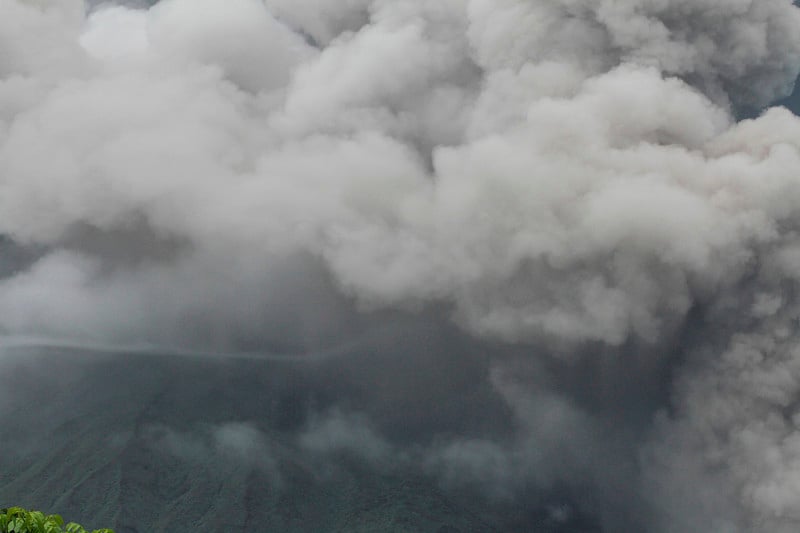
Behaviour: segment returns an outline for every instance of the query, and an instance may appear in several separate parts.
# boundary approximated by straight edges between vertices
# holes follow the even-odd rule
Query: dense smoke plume
[[[800,120],[784,108],[769,108],[756,119],[736,120],[744,110],[761,109],[790,93],[800,68],[800,10],[789,0],[167,0],[155,4],[67,0],[0,0],[0,329],[9,343],[152,347],[232,354],[317,354],[326,361],[357,347],[417,346],[404,338],[443,328],[453,338],[430,352],[452,369],[460,364],[487,366],[485,383],[502,401],[482,414],[488,419],[503,411],[512,434],[425,431],[425,442],[394,434],[380,407],[339,406],[318,414],[298,433],[297,445],[316,457],[356,447],[370,465],[413,464],[459,490],[479,490],[488,498],[506,502],[566,487],[573,506],[594,515],[606,531],[790,532],[800,527],[800,344],[795,333],[800,312]],[[269,445],[256,427],[233,420],[197,437],[165,429],[160,444],[189,439],[219,454],[251,456]],[[370,365],[357,358],[340,364],[350,370]]]

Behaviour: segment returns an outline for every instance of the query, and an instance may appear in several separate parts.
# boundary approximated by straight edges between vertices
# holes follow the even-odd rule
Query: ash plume
[[[409,415],[407,435],[394,432],[390,406],[415,404],[380,380],[379,364],[356,357],[324,359],[347,380],[364,379],[362,398],[322,410],[296,429],[295,445],[320,459],[345,450],[376,464],[415,465],[452,490],[474,490],[499,502],[540,501],[554,523],[577,511],[595,516],[604,531],[789,532],[800,526],[800,382],[797,287],[800,258],[800,118],[771,103],[791,93],[800,69],[800,11],[791,0],[166,0],[159,2],[85,2],[77,0],[0,0],[0,331],[8,338],[35,338],[78,345],[157,346],[207,353],[315,353],[359,346],[391,368],[393,358],[416,357],[390,347],[427,345],[427,335],[448,337],[430,350],[435,379],[399,373],[398,382],[418,390],[462,390],[446,381],[449,372],[474,372],[496,403],[457,410],[464,427]],[[222,420],[199,436],[166,428],[164,442],[192,441],[197,449],[229,448],[241,456],[270,446],[252,421]],[[548,502],[546,494],[567,492],[570,506]],[[759,109],[756,117],[740,121],[743,110]],[[504,432],[486,421],[504,419]]]

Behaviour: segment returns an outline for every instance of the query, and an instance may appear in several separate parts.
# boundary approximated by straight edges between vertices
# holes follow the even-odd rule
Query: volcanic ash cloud
[[[575,360],[597,345],[607,352],[632,347],[680,363],[670,405],[641,445],[641,483],[652,508],[652,531],[795,531],[800,521],[797,413],[798,382],[795,291],[800,253],[800,121],[784,109],[770,109],[756,119],[738,122],[737,111],[762,107],[789,92],[800,69],[800,11],[788,0],[651,0],[349,0],[165,0],[149,8],[106,4],[90,8],[76,0],[0,0],[0,233],[6,236],[0,292],[0,329],[8,334],[122,342],[141,341],[235,349],[243,344],[330,338],[354,314],[442,312],[470,336],[535,348],[530,355]]]

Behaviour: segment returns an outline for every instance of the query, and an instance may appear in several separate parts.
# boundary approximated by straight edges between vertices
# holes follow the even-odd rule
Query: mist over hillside
[[[800,9],[790,0],[174,0],[152,1],[0,0],[0,461],[0,504],[34,506],[121,533],[204,531],[283,531],[789,533],[800,528],[800,299],[800,97],[794,86],[800,71]]]

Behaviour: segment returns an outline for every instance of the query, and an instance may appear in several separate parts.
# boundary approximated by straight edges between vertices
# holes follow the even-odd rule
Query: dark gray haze
[[[800,302],[800,118],[785,108],[800,70],[800,10],[789,0],[170,0],[155,3],[64,0],[0,0],[0,415],[2,452],[0,497],[70,509],[93,521],[112,521],[119,531],[180,530],[178,517],[198,516],[215,531],[215,501],[247,509],[239,528],[268,523],[283,531],[332,530],[327,509],[353,509],[352,521],[402,500],[407,530],[788,533],[800,529]],[[170,501],[161,523],[143,510]],[[60,472],[43,482],[42,464]],[[422,494],[439,510],[422,512]],[[41,420],[38,428],[8,421]]]

